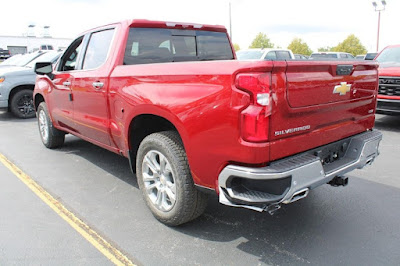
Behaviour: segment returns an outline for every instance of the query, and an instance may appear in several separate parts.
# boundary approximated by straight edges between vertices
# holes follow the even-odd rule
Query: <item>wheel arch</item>
[[[34,102],[34,106],[36,111],[37,111],[38,107],[39,106],[41,102],[45,102],[44,96],[42,94],[38,93],[36,93],[33,98]]]
[[[181,139],[185,149],[184,141],[185,131],[182,126],[177,123],[171,122],[174,120],[170,117],[153,113],[141,113],[133,117],[130,122],[128,132],[128,141],[129,153],[128,157],[130,162],[132,172],[136,173],[136,158],[138,149],[140,144],[145,137],[153,133],[164,131],[176,131]]]
[[[11,101],[14,95],[19,91],[26,89],[32,90],[33,93],[34,87],[36,85],[32,84],[21,84],[23,85],[18,85],[11,89],[9,94],[8,101],[8,105],[10,106]]]

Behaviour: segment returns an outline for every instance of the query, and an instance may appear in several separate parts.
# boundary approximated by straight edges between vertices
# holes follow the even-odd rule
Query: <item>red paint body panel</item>
[[[225,61],[183,62],[136,65],[123,65],[123,58],[129,27],[168,27],[165,22],[133,20],[94,29],[85,34],[107,27],[116,27],[116,33],[109,56],[105,64],[96,70],[86,71],[72,71],[68,73],[56,73],[53,81],[46,77],[38,77],[34,94],[42,94],[49,107],[55,126],[110,150],[127,156],[130,149],[129,136],[129,127],[132,120],[139,115],[150,114],[165,118],[175,126],[183,141],[195,183],[216,190],[219,172],[228,164],[263,166],[274,160],[288,156],[365,131],[373,127],[377,88],[377,64],[367,62],[351,62],[355,69],[351,76],[336,76],[335,71],[338,62],[274,61]],[[271,84],[270,93],[272,108],[268,115],[269,128],[266,133],[270,140],[260,143],[245,142],[241,137],[241,112],[254,101],[248,93],[235,87],[236,76],[240,73],[267,73],[271,73]],[[332,95],[333,87],[345,81],[352,84],[352,90],[344,96]],[[310,126],[307,130],[277,135],[276,132],[303,126]],[[227,32],[224,27],[204,25],[202,29],[223,32]],[[96,80],[104,83],[104,87],[100,90],[93,89],[92,84]],[[195,24],[177,23],[176,28],[193,28]],[[70,89],[62,86],[64,80],[70,80],[73,84]],[[71,103],[68,96],[71,92],[74,99]]]

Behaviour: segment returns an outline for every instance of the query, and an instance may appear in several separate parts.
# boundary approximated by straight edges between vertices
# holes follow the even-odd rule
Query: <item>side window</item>
[[[171,52],[171,50],[175,50],[170,48],[172,48],[172,44],[170,40],[167,40],[163,42],[159,45],[159,48],[164,48],[168,49],[169,52]]]
[[[114,33],[114,29],[108,29],[110,30],[105,30],[97,32],[91,34],[88,46],[87,47],[83,64],[83,69],[94,69],[100,66],[106,61],[108,53]]]
[[[340,54],[340,58],[347,58],[347,55],[345,54]]]
[[[277,56],[277,60],[278,59],[282,60],[291,59],[290,53],[287,51],[276,51]]]
[[[60,61],[59,68],[58,66],[58,71],[68,71],[75,70],[76,68],[76,62],[81,46],[83,40],[83,36],[74,41],[67,49],[63,55]]]
[[[276,60],[277,58],[275,51],[270,51],[272,52],[268,52],[265,58],[265,60]]]

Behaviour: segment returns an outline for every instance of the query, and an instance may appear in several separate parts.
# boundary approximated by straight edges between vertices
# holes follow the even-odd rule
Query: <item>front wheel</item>
[[[139,186],[145,199],[147,205],[155,217],[163,223],[172,226],[176,226],[195,219],[203,213],[207,204],[207,195],[199,191],[195,188],[189,167],[185,151],[183,147],[182,142],[177,132],[171,131],[166,131],[148,135],[141,143],[138,151],[137,160],[137,167],[136,172]]]
[[[29,89],[24,89],[15,93],[12,97],[10,101],[10,109],[12,113],[16,116],[20,118],[31,118],[35,117],[35,112],[33,102],[33,91]]]
[[[63,145],[65,138],[65,133],[55,128],[54,127],[50,118],[46,103],[44,102],[43,102],[39,104],[37,111],[37,115],[39,131],[41,139],[43,143],[47,148],[51,149],[59,147]]]

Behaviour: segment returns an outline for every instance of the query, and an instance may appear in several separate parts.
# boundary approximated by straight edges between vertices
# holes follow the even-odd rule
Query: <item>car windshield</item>
[[[54,63],[58,58],[60,54],[60,52],[54,52],[50,51],[50,52],[43,53],[42,55],[36,58],[26,65],[26,67],[28,67],[33,68],[37,62],[50,62]]]
[[[15,65],[20,59],[22,55],[18,54],[16,55],[15,55],[9,58],[1,63],[0,64],[0,65],[7,66]]]
[[[236,53],[238,60],[247,60],[262,59],[262,55],[264,54],[264,51],[252,50],[247,50],[242,51],[239,51]]]
[[[312,53],[311,58],[337,58],[337,55],[335,54],[313,54]]]
[[[26,65],[34,59],[41,55],[40,53],[33,53],[29,54],[26,54],[20,57],[14,65],[19,66],[24,66]]]
[[[378,61],[381,68],[392,67],[399,67],[400,65],[400,47],[390,47],[383,50],[376,59],[376,61]]]

